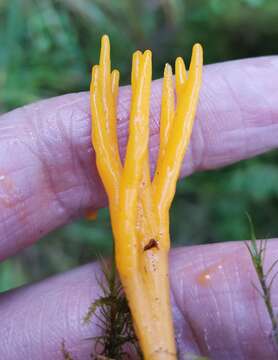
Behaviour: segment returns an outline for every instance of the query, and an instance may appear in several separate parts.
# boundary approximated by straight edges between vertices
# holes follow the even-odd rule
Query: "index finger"
[[[91,148],[89,98],[88,93],[66,95],[36,103],[13,111],[0,117],[0,259],[7,257],[33,242],[50,231],[83,214],[87,208],[98,208],[106,205],[106,197],[96,169],[94,154]],[[185,158],[181,175],[186,175],[198,170],[210,169],[229,164],[265,152],[278,146],[278,89],[276,85],[278,78],[278,56],[235,61],[206,66],[196,121],[189,150]],[[152,86],[150,121],[150,156],[153,171],[159,144],[159,124],[161,89],[161,80],[156,80]],[[124,154],[128,130],[130,87],[120,88],[118,107],[118,133],[121,156]]]

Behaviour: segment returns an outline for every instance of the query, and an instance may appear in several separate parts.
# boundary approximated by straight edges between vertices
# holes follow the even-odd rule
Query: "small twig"
[[[261,290],[256,287],[252,282],[252,284],[257,291],[263,299],[272,324],[272,332],[274,340],[278,347],[278,322],[276,314],[274,313],[272,301],[271,296],[271,291],[273,283],[278,273],[278,272],[274,273],[270,281],[268,281],[268,277],[273,271],[278,263],[278,260],[274,261],[267,271],[265,271],[264,266],[265,255],[266,253],[267,240],[260,240],[258,248],[255,232],[251,217],[247,213],[247,217],[250,225],[251,239],[249,243],[245,242],[246,245],[252,260],[253,265],[255,270],[260,284]]]

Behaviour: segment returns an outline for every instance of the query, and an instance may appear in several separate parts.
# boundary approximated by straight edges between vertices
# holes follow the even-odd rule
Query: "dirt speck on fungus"
[[[157,240],[156,240],[152,238],[153,239],[150,239],[148,243],[144,246],[144,251],[150,250],[150,249],[154,248],[159,249],[158,243]]]

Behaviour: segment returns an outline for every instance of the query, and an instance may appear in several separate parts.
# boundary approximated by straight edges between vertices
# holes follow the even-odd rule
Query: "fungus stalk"
[[[171,66],[166,64],[164,74],[161,111],[160,146],[156,169],[153,179],[151,179],[148,149],[149,137],[149,115],[152,72],[152,54],[150,50],[143,52],[137,51],[133,54],[131,83],[132,89],[128,142],[124,164],[122,164],[119,153],[117,138],[117,102],[119,82],[119,71],[111,70],[109,37],[105,35],[102,39],[99,65],[93,66],[90,90],[90,98],[92,117],[92,143],[95,150],[97,167],[108,196],[110,213],[115,245],[115,257],[117,269],[132,313],[134,327],[145,359],[177,359],[170,301],[168,270],[168,254],[170,246],[169,225],[169,209],[174,196],[181,165],[190,140],[201,83],[203,50],[199,44],[194,45],[188,76],[182,58],[177,58],[175,65],[176,81],[176,107]]]

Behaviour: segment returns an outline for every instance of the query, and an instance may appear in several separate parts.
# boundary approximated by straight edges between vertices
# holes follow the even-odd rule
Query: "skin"
[[[16,253],[35,242],[43,235],[82,215],[90,207],[96,209],[108,204],[96,169],[94,156],[90,142],[90,117],[88,92],[62,96],[17,109],[0,117],[0,255],[2,260]],[[207,355],[212,359],[276,359],[277,354],[270,338],[270,322],[261,298],[250,283],[257,280],[244,244],[238,242],[214,245],[189,247],[173,250],[170,257],[170,271],[173,311],[179,349],[182,353],[188,351]],[[181,176],[230,164],[278,148],[278,56],[229,62],[206,66],[197,117],[189,150],[185,158]],[[85,338],[95,336],[99,331],[96,326],[82,326],[82,319],[90,303],[99,294],[95,276],[99,271],[99,264],[90,264],[35,284],[1,294],[0,299],[0,358],[8,360],[27,359],[61,359],[60,349],[62,338],[66,341],[67,348],[79,359],[88,359],[92,346]],[[151,109],[151,159],[154,164],[158,148],[159,113],[161,90],[161,80],[153,82]],[[130,87],[120,88],[118,111],[119,126],[118,134],[122,155],[126,145]],[[278,243],[274,240],[269,243],[266,260],[266,266],[278,258]],[[278,304],[278,282],[273,286],[273,303],[276,312]]]

